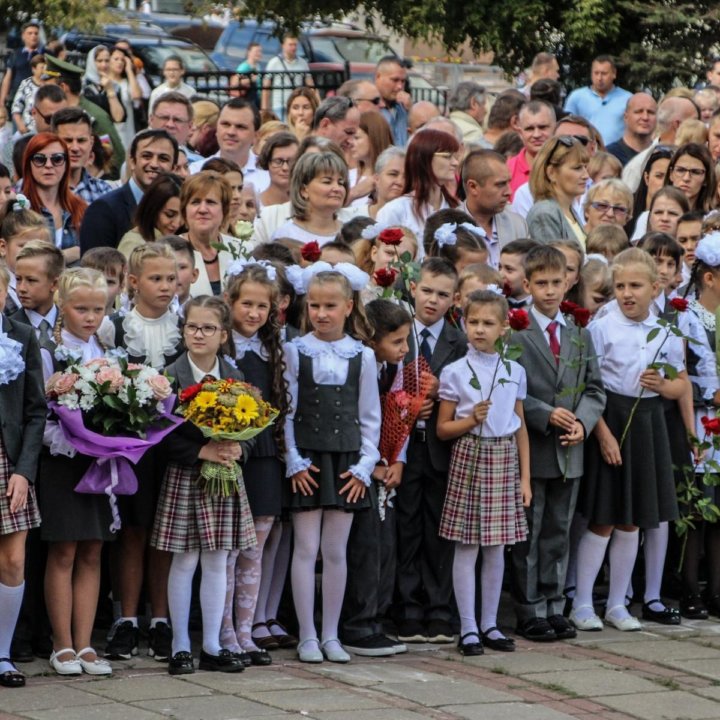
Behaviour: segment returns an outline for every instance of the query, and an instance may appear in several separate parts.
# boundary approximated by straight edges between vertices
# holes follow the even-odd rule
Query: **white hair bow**
[[[275,267],[271,263],[266,260],[252,260],[236,259],[227,267],[226,274],[229,277],[241,274],[247,267],[254,266],[261,266],[265,271],[269,280],[273,283],[276,279],[277,275]]]
[[[715,268],[720,266],[720,232],[714,231],[702,237],[698,243],[695,252],[695,257],[709,267]]]
[[[317,273],[326,272],[337,272],[345,277],[348,281],[352,290],[357,292],[365,288],[369,281],[369,275],[352,264],[343,262],[332,265],[324,261],[318,261],[307,267],[302,270],[303,292],[305,295],[312,279]]]

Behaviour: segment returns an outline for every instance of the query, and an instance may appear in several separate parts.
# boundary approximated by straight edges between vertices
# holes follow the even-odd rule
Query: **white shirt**
[[[647,233],[649,218],[649,211],[644,211],[638,216],[632,236],[630,239],[631,245],[636,245],[643,236]]]
[[[530,308],[530,312],[538,323],[542,331],[544,337],[548,344],[550,343],[550,337],[547,329],[551,322],[557,322],[558,324],[555,330],[555,334],[559,343],[561,343],[561,336],[562,328],[566,327],[565,319],[562,313],[559,310],[554,318],[550,318],[538,311],[533,304]]]
[[[361,353],[362,357],[358,395],[358,405],[361,440],[360,457],[357,463],[348,469],[368,486],[371,481],[371,475],[380,458],[378,449],[380,437],[381,415],[377,376],[378,372],[374,352],[361,343],[347,335],[335,342],[324,342],[310,333],[284,345],[286,368],[285,374],[290,398],[290,408],[285,420],[285,430],[287,477],[307,468],[311,462],[300,455],[295,439],[294,420],[298,399],[299,355],[301,348],[304,354],[312,358],[313,379],[319,384],[344,385],[347,381],[350,359]]]
[[[271,98],[271,108],[282,120],[285,115],[285,106],[293,88],[305,85],[307,78],[299,75],[287,74],[279,76],[277,85],[282,87],[272,89]],[[305,72],[309,74],[309,66],[306,60],[297,57],[291,61],[280,54],[268,60],[265,70],[266,72],[289,73]]]
[[[151,112],[158,98],[163,94],[169,92],[178,92],[190,99],[191,99],[198,94],[196,89],[183,81],[176,87],[172,88],[165,81],[151,91],[149,101],[149,107]]]
[[[321,247],[328,243],[336,240],[337,233],[325,236],[310,232],[297,225],[294,220],[289,220],[274,231],[271,237],[271,241],[287,238],[301,242],[305,244],[316,240]]]
[[[94,335],[86,342],[73,335],[64,328],[61,332],[61,344],[75,352],[80,358],[80,364],[84,364],[96,358],[104,358],[105,352]],[[55,370],[52,356],[49,350],[41,347],[41,356],[44,380],[46,382]]]
[[[248,338],[234,329],[232,329],[232,336],[235,347],[237,360],[242,359],[247,352],[253,352],[260,358],[266,362],[269,358],[268,353],[257,333]]]
[[[645,320],[638,322],[627,319],[621,312],[610,312],[592,322],[589,327],[597,357],[603,383],[607,390],[624,396],[637,397],[642,393],[644,397],[654,397],[658,394],[646,389],[643,392],[639,382],[640,376],[653,361],[667,363],[681,371],[685,369],[683,339],[670,334],[657,323],[657,319],[651,313]],[[660,332],[648,343],[647,336],[654,328],[660,328]]]
[[[190,367],[194,382],[197,383],[201,382],[207,375],[210,375],[217,379],[221,379],[220,376],[219,360],[217,357],[213,366],[210,371],[205,371],[194,364],[189,354],[188,354],[187,358]]]
[[[455,361],[444,368],[440,375],[439,398],[443,400],[456,403],[455,419],[461,419],[472,416],[476,403],[489,398],[492,402],[487,419],[480,425],[476,425],[469,433],[491,438],[511,436],[521,427],[520,417],[515,413],[515,401],[524,399],[527,394],[527,382],[525,369],[514,361],[510,361],[510,375],[497,353],[481,353],[468,344],[468,351],[465,357]],[[470,383],[473,378],[473,370],[480,384],[480,390],[473,388]],[[496,369],[495,384],[491,392],[491,385]],[[498,380],[508,381],[503,383]]]
[[[245,165],[242,169],[244,183],[252,184],[257,194],[264,192],[270,186],[270,179],[269,172],[257,167],[257,157],[253,151],[249,149],[248,159]],[[217,153],[207,158],[203,158],[190,164],[189,169],[190,174],[195,174],[201,171],[204,164],[209,160],[215,158],[222,157],[222,152],[220,149]]]

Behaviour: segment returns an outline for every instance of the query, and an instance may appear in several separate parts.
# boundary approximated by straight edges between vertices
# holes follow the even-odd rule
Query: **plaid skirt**
[[[0,536],[6,535],[39,527],[41,522],[35,491],[34,484],[28,484],[27,502],[25,508],[14,513],[10,512],[10,498],[6,495],[11,472],[2,436],[0,432]]]
[[[471,434],[465,434],[454,443],[451,455],[447,492],[440,524],[439,535],[446,539],[464,544],[477,544],[484,546],[514,544],[525,540],[528,533],[527,523],[520,490],[518,456],[514,437],[496,438],[484,438]]]
[[[169,463],[163,479],[150,544],[160,550],[171,552],[188,552],[202,550],[245,550],[256,546],[257,542],[253,521],[242,477],[239,478],[237,493],[229,497],[208,496],[197,484],[201,464],[189,466]]]

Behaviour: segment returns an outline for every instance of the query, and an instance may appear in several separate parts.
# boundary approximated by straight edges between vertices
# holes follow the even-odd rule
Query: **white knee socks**
[[[493,546],[483,546],[482,551],[481,588],[482,609],[481,622],[481,629],[484,634],[492,628],[497,628],[497,613],[501,595],[504,570],[504,545],[495,545]],[[498,629],[488,635],[491,640],[499,639],[505,637]]]
[[[191,644],[189,634],[189,620],[192,590],[192,583],[199,557],[199,551],[185,553],[174,553],[171,564],[168,580],[168,604],[173,627],[172,655],[182,651],[191,653]]]
[[[644,530],[645,581],[644,602],[648,603],[661,598],[661,585],[666,556],[668,541],[668,522],[661,522],[658,528]],[[651,609],[659,612],[665,609],[664,603],[660,602],[649,605]]]
[[[479,635],[475,612],[475,568],[480,545],[455,543],[455,550],[453,564],[453,587],[461,623],[460,634],[461,638],[468,634],[476,634],[479,641]],[[469,638],[469,642],[474,642],[473,638]]]
[[[25,587],[24,582],[17,586],[13,587],[4,585],[0,583],[0,658],[9,658],[11,643],[20,611]],[[0,674],[14,669],[11,663],[0,663]]]
[[[609,541],[609,537],[603,537],[587,530],[580,540],[577,553],[576,592],[573,602],[573,609],[579,619],[588,619],[594,614],[592,594],[594,584],[602,564]]]
[[[622,612],[627,613],[625,602],[625,595],[636,560],[638,547],[638,530],[627,532],[616,528],[613,533],[609,548],[610,580],[607,605],[607,612],[611,612],[616,608],[623,608],[612,613],[614,617],[622,617]]]
[[[212,655],[217,655],[221,649],[220,642],[220,631],[223,615],[227,583],[226,567],[228,550],[216,550],[214,551],[201,551],[200,556],[202,571],[200,590],[200,599],[203,627],[203,650]]]

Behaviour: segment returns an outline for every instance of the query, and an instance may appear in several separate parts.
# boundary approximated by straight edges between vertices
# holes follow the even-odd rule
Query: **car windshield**
[[[394,54],[393,50],[385,41],[363,37],[331,37],[312,35],[311,40],[317,59],[329,62],[346,62],[375,64],[383,57]]]
[[[188,72],[210,72],[216,70],[214,63],[202,52],[196,49],[170,45],[146,45],[141,51],[143,58],[147,60],[151,65],[151,71],[159,72],[163,65],[164,61],[167,57],[176,55],[181,57]]]

